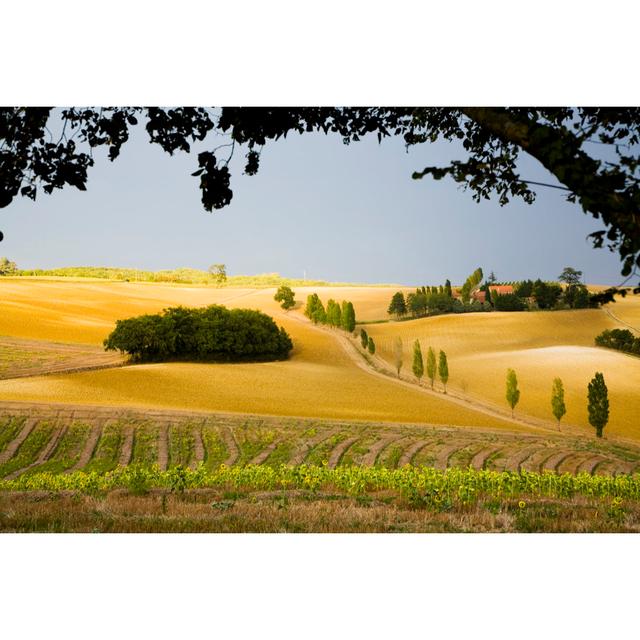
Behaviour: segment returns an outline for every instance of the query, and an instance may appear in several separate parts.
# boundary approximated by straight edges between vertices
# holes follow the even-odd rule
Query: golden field
[[[516,411],[552,420],[550,402],[552,379],[559,376],[564,382],[567,413],[563,420],[592,432],[587,416],[587,386],[596,371],[602,372],[609,390],[610,420],[604,433],[640,439],[640,358],[593,346],[595,336],[604,330],[622,327],[602,309],[546,312],[501,313],[497,312],[440,316],[409,321],[366,326],[367,331],[375,340],[378,354],[391,363],[393,339],[400,335],[404,345],[404,372],[411,372],[413,342],[419,338],[425,359],[428,346],[445,350],[448,356],[450,375],[449,385],[473,397],[506,406],[505,393],[506,369],[512,367],[517,373],[521,395]],[[640,318],[640,296],[631,296],[609,306],[620,319]]]
[[[331,335],[284,314],[273,300],[275,289],[236,289],[142,283],[94,282],[89,283],[8,279],[0,282],[0,334],[35,339],[94,344],[100,344],[119,318],[159,311],[166,307],[180,304],[193,306],[222,303],[230,307],[258,308],[273,315],[290,334],[295,344],[291,359],[285,362],[250,364],[199,364],[179,363],[139,365],[116,369],[6,380],[0,382],[0,400],[148,406],[366,420],[381,420],[476,426],[518,428],[506,422],[370,375],[355,365]],[[325,303],[329,297],[353,300],[358,315],[377,317],[384,313],[394,289],[357,287],[315,288]],[[296,288],[296,298],[306,301],[307,290]]]

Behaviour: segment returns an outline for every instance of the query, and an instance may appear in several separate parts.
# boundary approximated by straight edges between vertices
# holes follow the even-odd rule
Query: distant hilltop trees
[[[397,319],[416,318],[447,313],[456,313],[490,311],[509,311],[578,309],[599,307],[598,296],[589,292],[586,286],[581,282],[582,272],[569,267],[565,268],[558,278],[560,282],[546,282],[540,279],[502,283],[498,282],[493,271],[483,284],[483,270],[479,267],[467,279],[460,289],[453,289],[449,280],[443,285],[418,287],[414,293],[405,294],[401,291],[395,292],[392,297],[387,312]]]
[[[105,350],[117,350],[129,354],[134,361],[227,361],[265,361],[287,359],[293,346],[291,339],[284,329],[278,327],[271,317],[257,310],[241,309],[228,309],[221,305],[212,305],[205,308],[195,308],[177,307],[166,309],[160,314],[146,315],[116,321],[115,329],[104,342]]]

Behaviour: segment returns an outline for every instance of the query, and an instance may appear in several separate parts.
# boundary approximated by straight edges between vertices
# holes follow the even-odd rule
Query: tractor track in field
[[[23,427],[13,440],[8,445],[3,452],[0,453],[0,464],[6,463],[9,460],[14,456],[19,448],[34,428],[39,422],[39,418],[27,418]]]
[[[352,437],[344,440],[337,444],[331,451],[328,461],[328,468],[335,469],[346,452],[353,444],[360,439],[357,437]]]
[[[397,468],[401,468],[406,465],[410,465],[417,454],[421,451],[426,447],[433,443],[433,440],[418,440],[405,449],[399,459],[397,464]]]
[[[504,446],[488,446],[480,449],[472,458],[469,465],[475,469],[480,470],[484,469],[488,459],[493,455],[499,452],[504,449]]]
[[[304,462],[311,451],[321,444],[339,433],[339,429],[332,429],[334,430],[324,431],[309,440],[306,441],[296,448],[288,463],[291,466],[296,466],[304,463]]]
[[[94,453],[107,421],[99,418],[93,424],[90,429],[89,434],[81,452],[78,461],[70,468],[65,471],[65,473],[71,473],[83,469],[90,461]]]
[[[259,465],[264,463],[271,454],[277,447],[282,441],[282,439],[276,439],[266,447],[250,460],[249,464],[254,465]]]
[[[33,468],[41,465],[47,461],[54,452],[58,444],[64,435],[68,427],[67,425],[59,425],[54,428],[50,438],[38,455],[34,462],[22,468],[16,470],[5,476],[5,480],[12,480]]]
[[[131,461],[133,452],[135,429],[131,424],[122,428],[122,438],[118,466],[127,466]]]
[[[469,446],[469,442],[459,442],[459,441],[445,446],[436,454],[436,458],[434,464],[434,468],[442,470],[448,468],[449,464],[449,460],[456,452]]]
[[[386,447],[394,442],[396,442],[403,438],[396,435],[383,437],[374,442],[362,459],[362,466],[374,466],[376,463],[380,454]]]
[[[222,438],[227,450],[228,454],[224,464],[229,467],[233,465],[240,458],[240,451],[234,434],[232,428],[228,426],[224,426],[221,431]]]
[[[194,440],[194,456],[189,466],[192,468],[196,468],[199,464],[204,462],[205,458],[205,449],[202,434],[203,423],[192,428],[192,433]]]
[[[169,459],[168,446],[169,433],[170,425],[164,423],[159,430],[157,444],[157,464],[161,471],[166,471]]]

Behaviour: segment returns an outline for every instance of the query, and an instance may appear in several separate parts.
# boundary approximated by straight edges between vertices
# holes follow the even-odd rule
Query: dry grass
[[[628,503],[618,510],[612,510],[611,501],[581,498],[565,499],[525,499],[525,508],[520,508],[518,499],[498,501],[486,500],[472,506],[455,506],[446,511],[436,511],[426,508],[413,508],[398,496],[389,492],[355,498],[339,494],[312,494],[301,492],[226,492],[212,489],[187,491],[183,496],[158,490],[146,495],[132,495],[124,491],[117,491],[98,497],[68,493],[36,493],[0,492],[0,531],[7,532],[253,532],[261,533],[306,532],[326,533],[403,532],[638,532],[640,528],[640,504]]]
[[[378,354],[389,362],[393,362],[392,347],[394,338],[400,335],[404,344],[405,371],[410,372],[413,341],[419,338],[424,353],[429,345],[446,351],[449,360],[450,378],[449,385],[472,396],[505,406],[505,377],[507,367],[515,368],[518,376],[521,398],[517,410],[545,419],[552,419],[550,400],[552,380],[557,376],[561,377],[565,387],[567,411],[564,421],[592,430],[587,419],[587,384],[597,370],[603,372],[608,387],[611,407],[610,421],[604,433],[640,439],[640,396],[637,391],[640,380],[640,359],[617,352],[594,347],[594,337],[603,330],[621,326],[602,310],[520,313],[486,313],[442,316],[399,323],[367,326],[367,332],[376,340]],[[629,318],[640,311],[640,299],[626,299],[613,309],[619,316],[622,308]]]

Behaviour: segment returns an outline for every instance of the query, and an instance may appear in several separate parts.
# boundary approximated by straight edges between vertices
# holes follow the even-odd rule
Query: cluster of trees
[[[582,272],[571,267],[565,267],[563,271],[558,277],[559,282],[565,283],[564,289],[560,284],[553,282],[545,282],[540,279],[534,281],[530,280],[520,281],[514,288],[514,295],[520,299],[525,309],[525,299],[533,299],[538,309],[555,309],[564,308],[577,309],[594,308],[598,306],[598,300],[597,296],[590,294],[586,286],[581,282]]]
[[[360,333],[360,337],[362,348],[368,351],[372,355],[374,355],[376,350],[376,346],[374,341],[372,337],[368,336],[366,330],[361,329]]]
[[[16,275],[18,271],[17,266],[15,262],[11,261],[6,257],[2,257],[0,260],[0,276]]]
[[[281,308],[287,311],[295,306],[295,295],[293,291],[289,286],[285,285],[281,285],[274,296],[274,300],[280,303]]]
[[[227,281],[226,265],[222,263],[217,263],[211,265],[208,270],[209,274],[213,277],[214,281],[218,287],[223,286]]]
[[[161,314],[145,315],[117,321],[115,329],[104,342],[105,349],[126,352],[136,361],[188,360],[211,361],[261,361],[286,359],[294,345],[284,329],[278,327],[271,317],[259,311],[246,309],[228,309],[221,305],[212,305],[205,308],[174,307],[164,310]]]
[[[594,378],[589,382],[587,392],[589,422],[596,430],[596,436],[600,438],[609,418],[609,409],[608,390],[602,373],[596,372]],[[555,378],[552,385],[551,400],[551,406],[552,412],[559,425],[562,418],[566,413],[563,384],[561,378]],[[520,397],[516,372],[512,369],[508,369],[506,380],[506,399],[511,408],[513,417],[515,407],[519,401]]]
[[[389,315],[394,316],[399,319],[404,317],[408,314],[415,318],[434,314],[447,313],[453,312],[457,302],[453,297],[451,282],[447,279],[444,285],[436,286],[423,286],[416,289],[415,293],[410,293],[405,297],[402,291],[396,292],[393,296],[387,311]]]
[[[339,303],[330,298],[327,303],[326,310],[317,293],[313,293],[308,296],[304,314],[316,324],[325,324],[329,326],[343,329],[351,334],[355,330],[356,322],[356,318],[353,304],[349,301],[343,301]]]
[[[444,388],[444,392],[446,395],[446,387],[449,377],[449,373],[447,357],[445,352],[440,350],[437,363],[435,351],[430,345],[427,352],[426,365],[426,371],[427,377],[430,381],[431,390],[434,388],[435,379],[439,376]],[[423,359],[422,352],[419,340],[414,341],[413,353],[412,370],[419,384],[421,384],[421,380],[425,372],[425,365]]]
[[[640,337],[635,337],[633,333],[626,329],[615,329],[611,330],[605,330],[595,338],[595,345],[614,349],[640,356]]]

